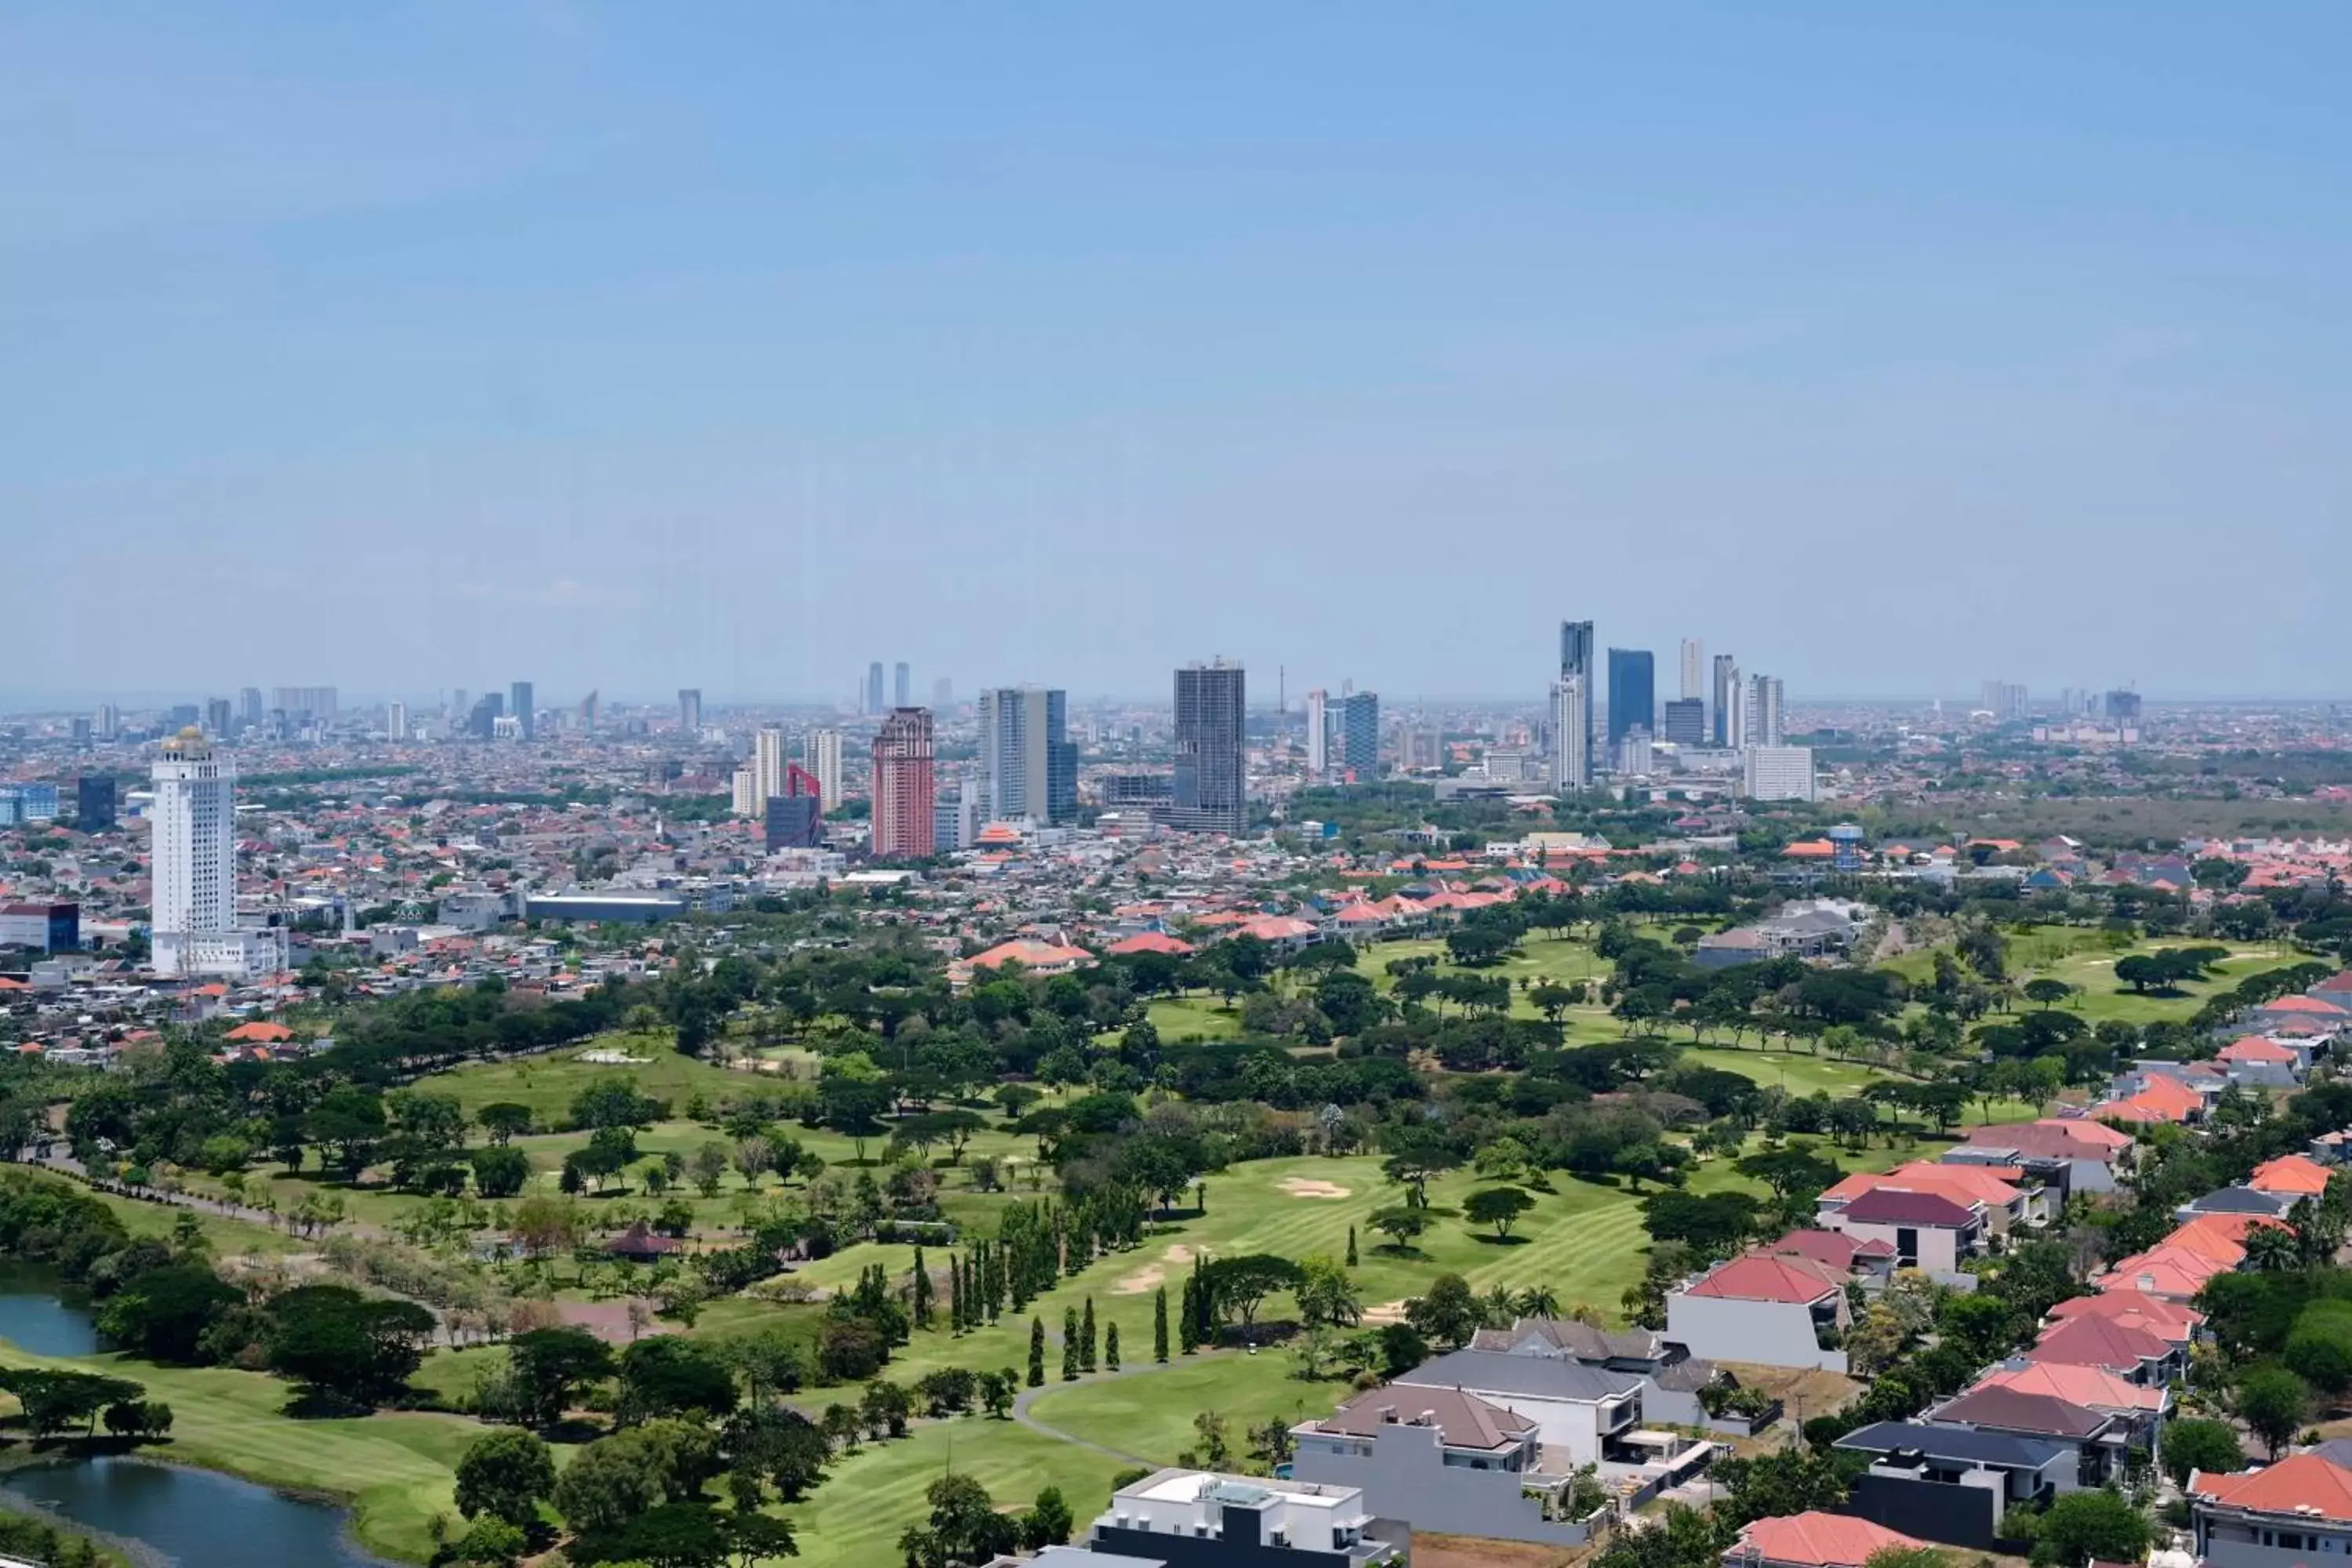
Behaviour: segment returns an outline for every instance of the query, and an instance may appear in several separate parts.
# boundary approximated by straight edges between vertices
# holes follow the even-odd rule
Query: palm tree
[[[2244,1238],[2246,1265],[2251,1270],[2280,1272],[2296,1269],[2301,1264],[2301,1247],[2296,1234],[2283,1226],[2259,1225],[2249,1229]]]
[[[1559,1315],[1559,1300],[1556,1291],[1547,1284],[1520,1289],[1516,1296],[1516,1309],[1518,1316],[1540,1319],[1557,1319]]]

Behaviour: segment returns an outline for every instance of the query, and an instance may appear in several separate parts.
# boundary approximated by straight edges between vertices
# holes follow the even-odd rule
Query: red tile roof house
[[[2292,1456],[2264,1468],[2228,1475],[2193,1471],[2187,1487],[2198,1559],[2211,1568],[2282,1568],[2343,1558],[2352,1553],[2352,1472],[2317,1451]]]
[[[1543,1449],[1538,1422],[1462,1389],[1391,1384],[1357,1394],[1328,1416],[1294,1426],[1293,1479],[1357,1489],[1378,1500],[1384,1517],[1402,1520],[1414,1530],[1577,1547],[1590,1542],[1591,1528],[1557,1516],[1570,1472],[1542,1473]],[[1544,1490],[1557,1499],[1548,1511]]]
[[[1851,1322],[1843,1272],[1806,1257],[1752,1252],[1729,1260],[1667,1296],[1667,1340],[1685,1345],[1694,1356],[1710,1360],[1732,1360],[1767,1365],[1846,1370],[1847,1354],[1835,1345]]]
[[[2032,1363],[2100,1369],[2139,1384],[2160,1387],[2186,1373],[2182,1348],[2149,1327],[2124,1320],[2087,1315],[2065,1320],[2043,1331],[2034,1346],[2022,1352],[2024,1359]]]
[[[1726,1568],[1860,1568],[1874,1553],[1891,1548],[1912,1550],[1926,1543],[1864,1519],[1817,1511],[1753,1521],[1742,1530],[1739,1539],[1721,1558]]]
[[[2117,1190],[2119,1173],[2128,1168],[2133,1143],[2129,1136],[2102,1123],[2082,1119],[2053,1118],[2021,1124],[1979,1127],[1969,1131],[1962,1145],[1945,1152],[1944,1163],[2014,1164],[2058,1187],[2057,1203],[2074,1193],[2106,1193]]]
[[[1963,1259],[1977,1253],[1987,1229],[1986,1206],[1980,1202],[1964,1205],[1952,1197],[1935,1193],[1879,1187],[1819,1216],[1820,1224],[1861,1240],[1884,1240],[1895,1248],[1896,1268],[1918,1268],[1934,1276],[1956,1275]]]
[[[2307,1058],[2302,1049],[2259,1036],[2249,1035],[2236,1040],[2218,1053],[2215,1060],[2236,1084],[2270,1087],[2290,1087],[2302,1081],[2307,1068]]]

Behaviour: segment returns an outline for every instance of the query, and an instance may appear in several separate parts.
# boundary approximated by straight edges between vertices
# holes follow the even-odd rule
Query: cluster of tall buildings
[[[879,659],[870,662],[859,694],[859,710],[862,716],[876,717],[913,706],[911,668],[908,663],[899,660],[891,668],[889,685],[886,691],[884,664]],[[944,677],[933,681],[932,708],[942,712],[952,705],[952,683]]]
[[[1601,770],[1638,777],[1653,771],[1654,742],[1749,754],[1759,750],[1805,754],[1766,759],[1773,788],[1785,788],[1785,775],[1801,766],[1808,776],[1803,799],[1811,796],[1810,750],[1786,744],[1783,686],[1780,677],[1743,674],[1734,655],[1717,655],[1710,668],[1700,639],[1684,639],[1679,651],[1679,696],[1659,703],[1654,654],[1650,650],[1612,647],[1606,650],[1605,709],[1594,700],[1599,681],[1593,622],[1564,621],[1560,626],[1559,674],[1550,690],[1551,773],[1554,788],[1564,793],[1589,791]]]

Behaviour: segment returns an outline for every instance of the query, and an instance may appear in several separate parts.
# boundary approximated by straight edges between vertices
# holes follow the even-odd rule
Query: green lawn
[[[584,1045],[533,1058],[463,1066],[420,1080],[417,1089],[454,1095],[470,1115],[490,1102],[527,1104],[542,1124],[565,1116],[575,1095],[594,1081],[616,1076],[628,1078],[641,1095],[670,1100],[679,1114],[698,1092],[712,1100],[745,1093],[761,1080],[756,1076],[678,1055],[667,1030],[656,1034],[615,1033],[599,1037]],[[646,1058],[642,1063],[618,1065],[591,1063],[579,1059],[591,1050]]]
[[[1300,1379],[1287,1352],[1274,1349],[1255,1356],[1230,1352],[1175,1360],[1165,1371],[1070,1385],[1042,1395],[1029,1409],[1035,1419],[1072,1436],[1171,1466],[1183,1450],[1195,1446],[1194,1415],[1206,1410],[1223,1417],[1234,1451],[1245,1452],[1247,1427],[1278,1418],[1291,1424],[1328,1415],[1352,1392],[1345,1381]]]
[[[950,1471],[977,1478],[1000,1506],[1027,1506],[1043,1486],[1058,1486],[1072,1510],[1080,1537],[1108,1500],[1111,1479],[1128,1467],[1119,1461],[1008,1422],[971,1416],[917,1426],[905,1439],[865,1447],[831,1463],[826,1479],[807,1500],[782,1510],[796,1529],[800,1555],[793,1561],[809,1568],[875,1568],[899,1561],[896,1542],[906,1528],[922,1522],[927,1508],[923,1493],[930,1481]]]
[[[427,1523],[437,1511],[454,1518],[454,1470],[466,1447],[488,1428],[465,1418],[429,1413],[385,1413],[356,1419],[292,1420],[280,1414],[290,1385],[264,1374],[223,1368],[173,1368],[108,1355],[61,1361],[33,1357],[0,1342],[0,1365],[59,1365],[135,1379],[173,1409],[173,1440],[152,1450],[159,1456],[234,1473],[272,1486],[332,1494],[353,1503],[355,1531],[367,1546],[420,1563],[434,1553]]]

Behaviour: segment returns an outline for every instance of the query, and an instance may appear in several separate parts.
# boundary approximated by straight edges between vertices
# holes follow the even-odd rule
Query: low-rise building
[[[1636,1461],[1644,1457],[1621,1441],[1642,1424],[1643,1379],[1637,1374],[1611,1372],[1570,1360],[1466,1349],[1439,1356],[1395,1380],[1389,1389],[1401,1407],[1412,1405],[1428,1391],[1453,1390],[1466,1393],[1534,1422],[1543,1447],[1557,1453],[1570,1468],[1612,1460]]]
[[[1105,1512],[1093,1521],[1087,1544],[1097,1554],[1108,1552],[1173,1568],[1365,1568],[1401,1561],[1410,1531],[1399,1529],[1397,1542],[1378,1538],[1360,1488],[1229,1476],[1187,1468],[1164,1468],[1115,1491]]]
[[[1752,1252],[1729,1260],[1667,1296],[1666,1337],[1705,1358],[1845,1371],[1848,1358],[1837,1343],[1851,1321],[1843,1273],[1804,1256]]]
[[[1590,1542],[1590,1526],[1562,1516],[1573,1475],[1565,1469],[1544,1473],[1542,1431],[1535,1420],[1465,1390],[1392,1384],[1357,1395],[1328,1416],[1293,1427],[1293,1477],[1302,1480],[1360,1489],[1378,1517],[1402,1521],[1415,1530],[1576,1547]]]
[[[2262,1469],[2227,1475],[2193,1471],[2187,1487],[2197,1557],[2210,1568],[2295,1568],[2329,1558],[2352,1555],[2352,1470],[2319,1452],[2298,1454]]]

